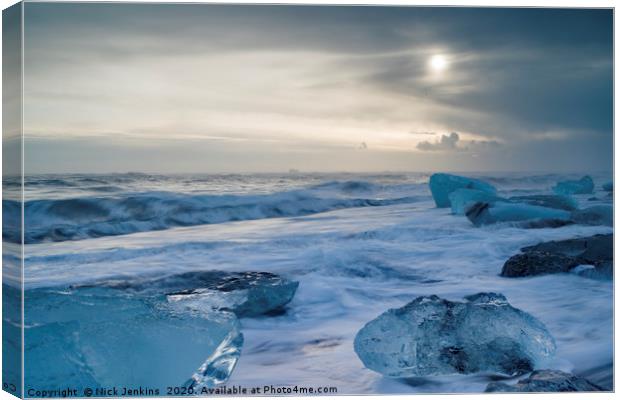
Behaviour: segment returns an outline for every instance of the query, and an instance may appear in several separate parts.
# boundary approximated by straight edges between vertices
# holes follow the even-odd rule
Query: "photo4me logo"
[[[224,386],[213,388],[202,388],[198,394],[207,395],[293,395],[316,394],[334,394],[338,393],[337,387],[317,386],[319,387],[291,386],[283,386],[265,385],[261,387],[258,386],[249,388],[240,386]]]

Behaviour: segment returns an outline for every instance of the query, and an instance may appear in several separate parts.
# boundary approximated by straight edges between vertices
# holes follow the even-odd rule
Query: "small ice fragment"
[[[184,387],[193,389],[197,395],[201,389],[213,387],[227,382],[241,354],[241,349],[243,345],[243,336],[239,331],[235,330],[230,332],[229,334],[221,343],[211,356],[205,361],[185,384]]]

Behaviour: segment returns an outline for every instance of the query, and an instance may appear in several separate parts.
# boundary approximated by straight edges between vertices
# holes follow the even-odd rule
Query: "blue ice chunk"
[[[586,175],[579,180],[568,180],[559,182],[553,187],[553,191],[557,194],[563,195],[578,194],[591,194],[594,189],[594,183],[591,177]]]
[[[465,215],[465,212],[468,207],[477,202],[481,202],[493,203],[499,201],[506,201],[506,200],[491,193],[474,189],[468,189],[460,188],[449,194],[449,201],[450,199],[452,213],[458,215]]]
[[[600,225],[613,226],[613,206],[611,205],[601,204],[572,212],[571,218],[575,223],[587,225]]]
[[[37,289],[26,291],[25,355],[26,371],[25,381],[26,389],[69,387],[78,389],[80,395],[86,387],[138,387],[158,389],[164,395],[166,386],[179,386],[193,378],[196,385],[212,385],[225,381],[236,364],[243,341],[237,318],[230,312],[204,312],[181,310],[169,305],[164,297],[142,297],[103,287],[85,287],[71,290]]]
[[[358,333],[354,342],[355,351],[366,367],[389,377],[407,377],[479,373],[477,372],[496,373],[514,376],[530,371],[555,352],[555,341],[542,323],[529,314],[511,306],[503,295],[492,293],[481,293],[466,297],[466,302],[453,302],[434,296],[419,297],[401,308],[389,310],[365,325]]]
[[[571,211],[578,209],[578,202],[573,198],[566,195],[525,195],[523,196],[518,196],[510,197],[509,200],[516,203],[522,203],[539,206],[560,209]]]
[[[492,204],[480,202],[466,209],[466,217],[476,226],[486,225],[501,222],[513,222],[537,220],[570,221],[571,213],[565,210],[518,203],[511,203],[499,202]]]
[[[158,277],[146,277],[111,279],[90,284],[87,286],[109,287],[146,296],[165,295],[170,303],[177,307],[208,311],[213,310],[233,311],[238,317],[253,317],[280,311],[287,304],[291,301],[299,285],[298,281],[292,281],[273,273],[253,271],[241,272],[230,272],[214,270],[194,271]]]
[[[437,207],[441,208],[450,207],[451,205],[449,195],[456,190],[461,188],[468,189],[473,189],[489,193],[495,195],[497,191],[495,187],[483,181],[471,178],[443,173],[435,173],[430,178],[429,185],[432,195]]]
[[[193,389],[195,393],[199,393],[204,388],[209,388],[226,383],[232,372],[241,354],[241,349],[243,345],[243,336],[235,329],[225,338],[214,352],[200,367],[184,385],[184,387]]]
[[[613,190],[613,181],[609,181],[611,182],[607,182],[602,185],[603,190],[604,190],[608,192],[612,192]]]

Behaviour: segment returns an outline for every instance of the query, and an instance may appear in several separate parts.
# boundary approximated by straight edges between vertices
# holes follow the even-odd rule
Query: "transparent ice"
[[[25,337],[26,388],[54,388],[68,385],[81,391],[88,387],[135,387],[160,388],[161,394],[166,386],[180,386],[194,375],[202,375],[201,382],[220,381],[229,375],[236,363],[243,340],[236,317],[230,312],[179,312],[171,307],[160,297],[146,297],[123,293],[110,288],[87,287],[69,290],[34,289],[26,292],[27,307]],[[222,357],[217,355],[220,348],[228,343],[233,344],[237,349],[228,352]],[[211,361],[218,363],[210,368],[204,368],[205,363],[210,367]]]
[[[280,311],[293,297],[300,283],[288,280],[276,274],[265,272],[230,272],[214,270],[194,271],[160,277],[142,277],[130,279],[122,278],[115,278],[86,285],[113,288],[142,295],[154,296],[159,295],[165,295],[169,303],[179,309],[185,308],[208,312],[215,310],[231,311],[240,317],[251,317]]]
[[[355,351],[366,367],[389,377],[409,377],[486,372],[514,376],[533,370],[537,364],[555,352],[555,342],[543,324],[531,315],[511,306],[503,295],[492,293],[480,293],[466,297],[466,302],[452,302],[433,295],[418,298],[399,309],[390,309],[364,326],[358,333],[354,342]]]
[[[28,290],[26,300],[28,304],[26,337],[27,341],[26,358],[28,365],[26,380],[31,387],[52,387],[64,384],[77,388],[130,385],[154,388],[186,384],[196,389],[212,386],[226,382],[239,359],[243,341],[237,317],[256,316],[281,310],[294,296],[298,283],[268,272],[228,272],[211,271],[194,271],[164,276],[120,277],[68,287]]]

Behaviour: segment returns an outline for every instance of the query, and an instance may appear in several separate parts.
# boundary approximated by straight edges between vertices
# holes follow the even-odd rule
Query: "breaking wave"
[[[373,184],[362,182],[329,182],[327,193],[324,186],[301,190],[255,195],[196,195],[165,192],[146,192],[117,197],[85,197],[65,199],[32,200],[25,203],[24,214],[26,230],[23,241],[28,244],[55,241],[77,240],[98,237],[119,235],[180,227],[269,218],[301,216],[346,208],[382,206],[415,202],[419,197],[372,198]],[[20,203],[12,200],[3,200],[3,216],[8,226],[19,227]],[[3,240],[16,243],[20,241],[19,229],[6,229],[3,233]],[[333,193],[333,189],[342,190],[343,197]]]

